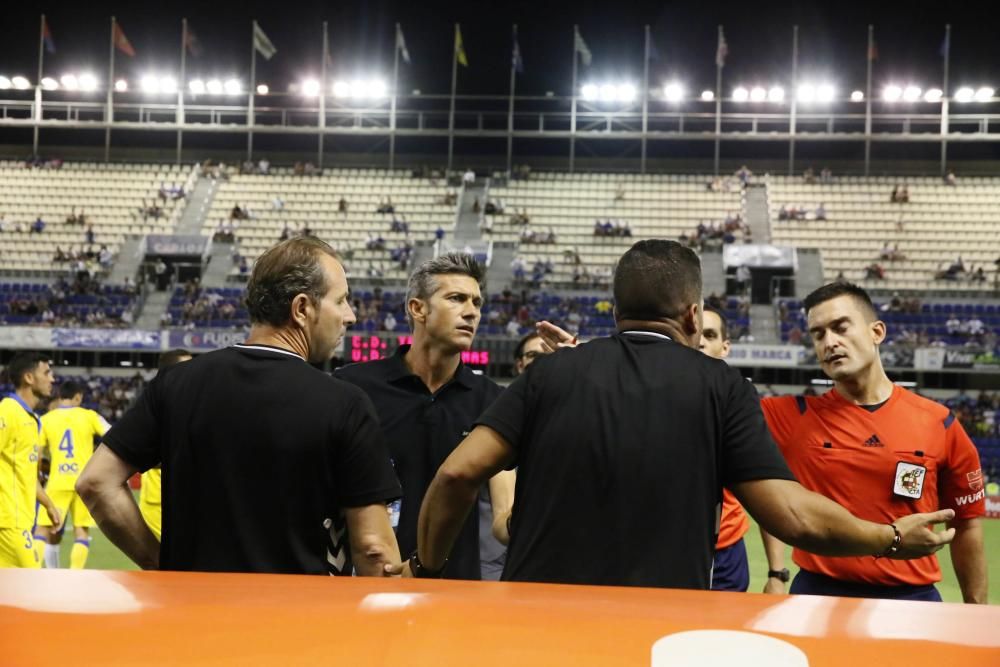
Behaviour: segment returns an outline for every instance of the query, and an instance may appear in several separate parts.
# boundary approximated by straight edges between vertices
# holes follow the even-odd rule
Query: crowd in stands
[[[595,221],[593,229],[593,236],[598,237],[605,237],[630,238],[633,236],[633,232],[627,220],[609,219],[599,219]]]
[[[202,288],[198,278],[193,279],[175,288],[166,312],[161,319],[161,326],[176,326],[190,329],[207,327],[214,328],[244,327],[249,325],[249,317],[243,302],[243,288]]]
[[[64,161],[62,158],[48,158],[37,155],[32,155],[25,159],[24,164],[24,168],[29,169],[43,169],[58,170],[62,168]]]
[[[0,323],[11,325],[24,324],[59,327],[74,327],[123,328],[132,326],[136,293],[135,285],[131,283],[124,286],[105,286],[85,272],[81,272],[71,281],[61,278],[52,285],[33,283],[0,283]]]
[[[960,255],[945,268],[944,263],[939,264],[934,276],[934,280],[957,282],[964,280],[970,283],[987,283],[988,277],[983,266],[966,266]],[[994,263],[1000,268],[1000,258]]]
[[[735,243],[739,240],[745,243],[752,243],[752,230],[745,222],[741,214],[733,212],[727,215],[726,219],[719,221],[701,221],[692,234],[682,234],[679,238],[680,242],[701,252],[707,248]]]
[[[781,206],[778,213],[778,220],[781,221],[793,220],[798,221],[812,220],[823,221],[827,220],[827,211],[825,207],[825,203],[821,202],[814,208],[810,208],[804,205],[793,204]]]
[[[890,194],[890,203],[909,203],[910,198],[908,188],[905,184],[902,185],[896,184]]]

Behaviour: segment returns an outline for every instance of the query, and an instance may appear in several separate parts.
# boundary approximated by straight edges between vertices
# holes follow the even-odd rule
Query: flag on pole
[[[115,22],[114,24],[113,39],[114,46],[122,53],[130,57],[135,57],[136,51],[129,41],[119,23]]]
[[[200,56],[202,52],[201,44],[199,39],[189,26],[185,28],[184,42],[184,46],[190,55],[194,57]]]
[[[726,59],[728,55],[728,45],[722,29],[720,27],[718,38],[717,52],[715,61],[718,67],[724,67]]]
[[[512,64],[512,66],[517,73],[523,73],[524,69],[523,62],[519,45],[517,30],[516,24],[513,28]]]
[[[577,27],[575,27],[574,42],[574,47],[575,53],[579,53],[582,64],[586,66],[589,66],[592,60],[592,53],[582,37]]]
[[[46,18],[43,15],[42,22],[42,38],[44,45],[46,51],[51,54],[55,53],[56,51],[53,38]]]
[[[277,50],[271,41],[258,24],[254,20],[253,27],[253,46],[266,60],[270,60],[275,54]]]
[[[458,63],[468,68],[469,65],[464,46],[462,35],[460,30],[460,26],[456,23],[455,32],[455,56]]]
[[[879,56],[878,50],[876,42],[873,39],[869,47],[867,56],[869,61],[873,61],[878,60]]]
[[[662,60],[662,56],[651,34],[650,34],[648,43],[649,47],[649,51],[648,56],[650,60],[658,61]]]
[[[401,57],[406,64],[411,64],[410,55],[407,48],[404,35],[399,24],[396,24],[396,48],[399,52]]]

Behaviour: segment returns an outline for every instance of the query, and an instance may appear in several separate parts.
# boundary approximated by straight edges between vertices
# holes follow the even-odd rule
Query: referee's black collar
[[[390,382],[396,382],[409,377],[419,378],[413,373],[405,362],[404,357],[411,348],[411,344],[403,344],[398,347],[392,356],[387,359],[387,373],[386,380]],[[459,364],[453,377],[447,384],[456,383],[467,389],[472,389],[475,375],[460,359]]]

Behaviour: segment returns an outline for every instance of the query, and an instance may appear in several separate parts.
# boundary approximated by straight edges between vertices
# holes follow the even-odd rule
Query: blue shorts
[[[919,585],[884,586],[864,583],[839,580],[823,575],[801,569],[792,582],[789,593],[796,594],[838,596],[844,597],[907,600],[941,602],[942,599],[939,592],[933,584]]]
[[[747,555],[744,541],[742,538],[733,544],[715,552],[711,586],[711,590],[717,590],[741,592],[746,592],[749,587],[749,569]]]

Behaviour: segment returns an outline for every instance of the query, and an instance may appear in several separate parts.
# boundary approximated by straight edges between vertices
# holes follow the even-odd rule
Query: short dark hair
[[[24,385],[24,376],[35,371],[39,364],[46,363],[50,361],[46,355],[40,352],[34,351],[22,351],[15,354],[8,363],[6,370],[7,377],[16,390]]]
[[[443,275],[463,275],[471,277],[481,286],[485,278],[485,269],[472,255],[454,252],[442,255],[424,262],[412,273],[408,280],[407,291],[404,303],[408,325],[413,329],[413,318],[409,311],[408,304],[411,299],[416,298],[426,301],[438,290],[438,284],[434,276]]]
[[[251,322],[283,326],[290,318],[291,303],[298,294],[305,294],[314,304],[318,303],[330,288],[326,283],[326,277],[319,260],[321,255],[325,254],[335,259],[339,259],[333,248],[325,242],[313,236],[303,236],[280,242],[261,255],[254,265],[247,287],[246,303]]]
[[[515,361],[519,359],[523,356],[526,345],[532,340],[541,337],[536,331],[532,331],[521,338],[516,347],[514,357]]]
[[[73,398],[79,394],[84,394],[84,387],[79,383],[73,380],[64,380],[59,387],[59,398],[67,400]]]
[[[704,312],[711,312],[717,315],[720,321],[720,335],[723,341],[730,340],[727,318],[723,311],[715,306],[706,303],[704,306]]]
[[[188,350],[179,348],[162,353],[158,360],[157,369],[160,370],[180,363],[187,357],[192,357],[193,355]]]
[[[873,320],[879,319],[878,313],[868,293],[861,287],[855,284],[847,282],[833,282],[822,286],[810,293],[803,301],[803,306],[807,315],[810,310],[820,304],[841,296],[852,296]]]
[[[672,240],[650,239],[637,242],[621,257],[615,270],[613,290],[618,320],[646,320],[673,319],[679,317],[687,305],[701,302],[702,281],[700,260],[693,251]]]

